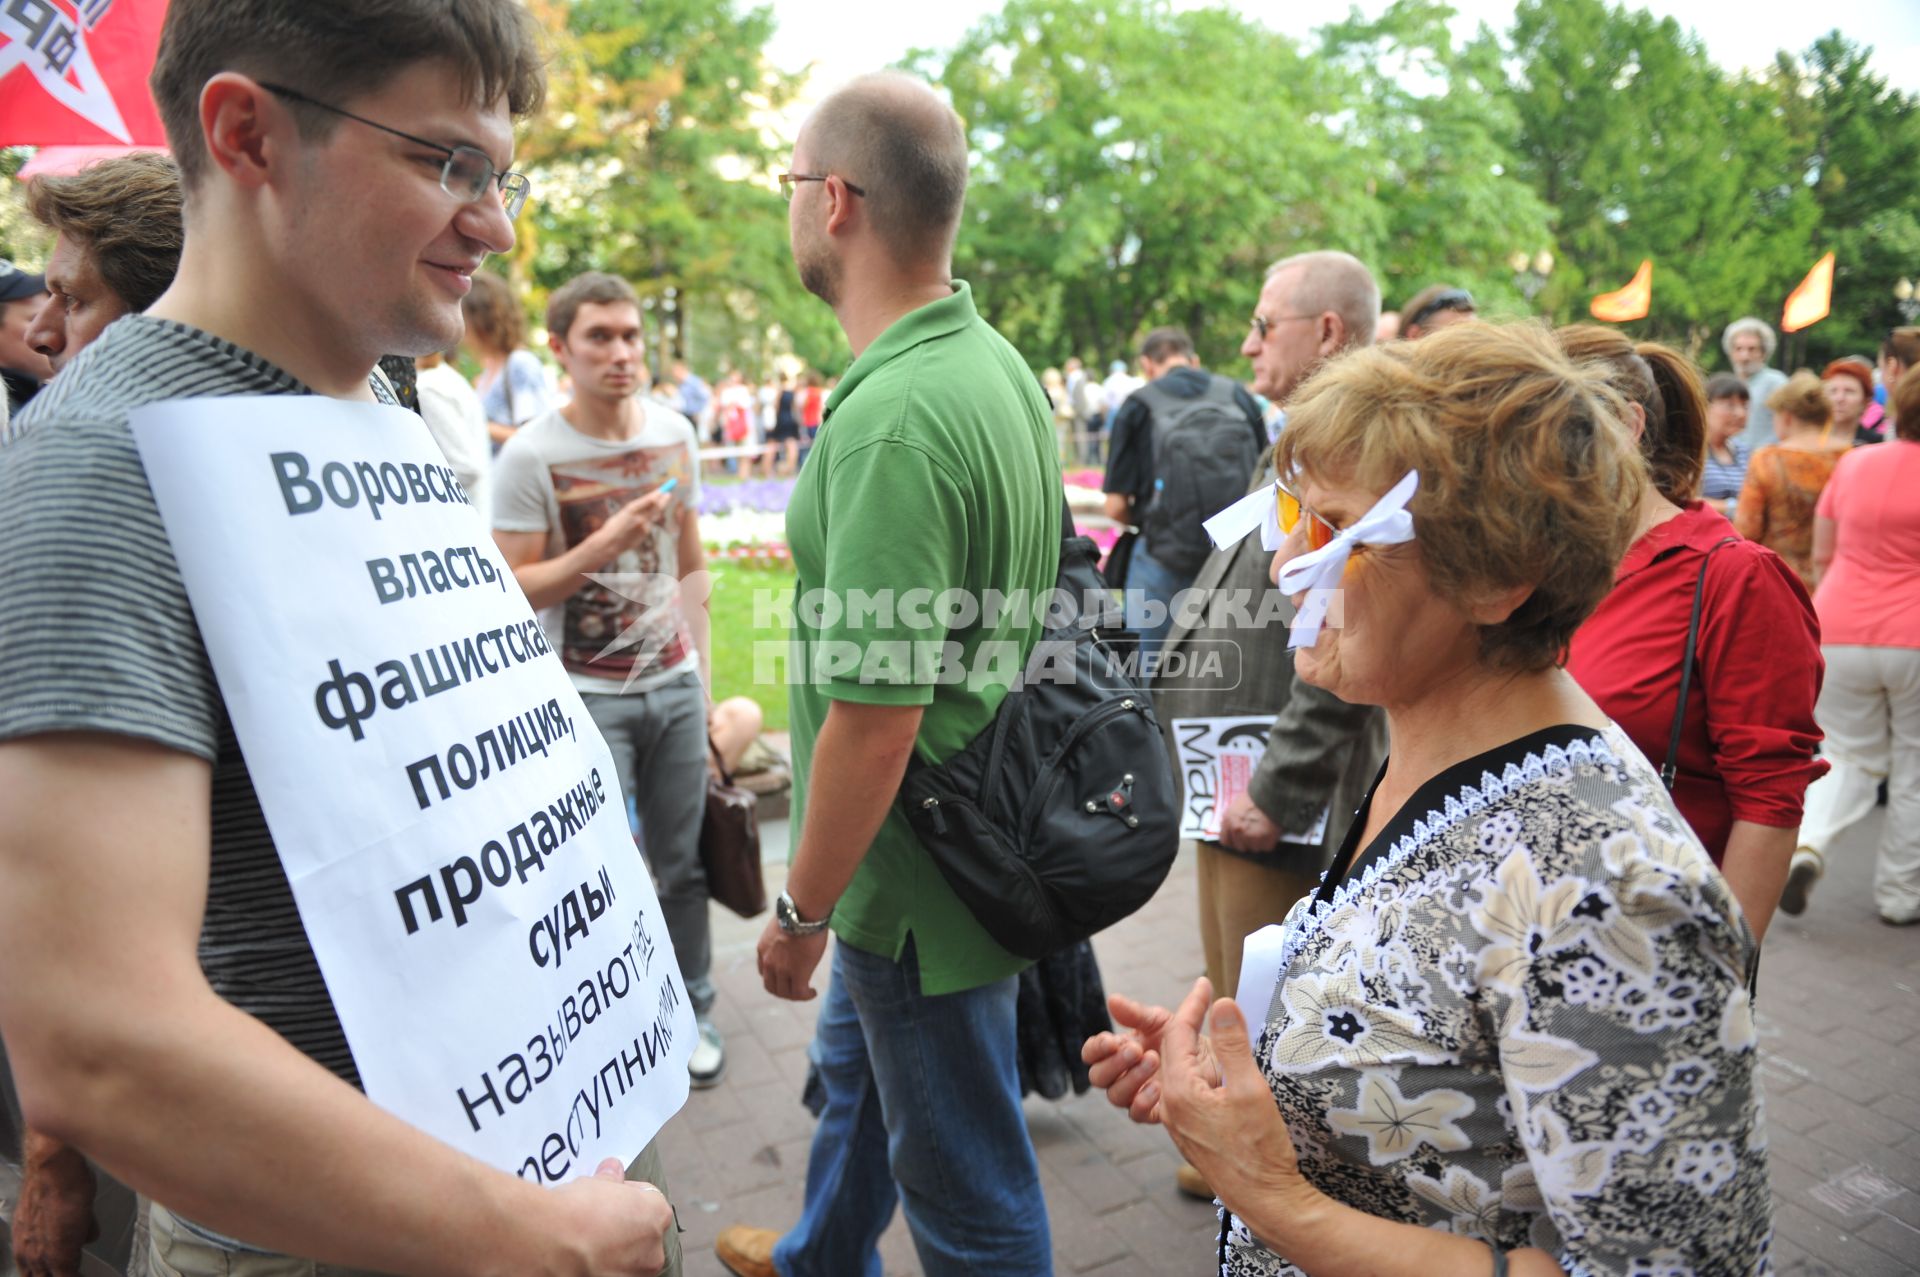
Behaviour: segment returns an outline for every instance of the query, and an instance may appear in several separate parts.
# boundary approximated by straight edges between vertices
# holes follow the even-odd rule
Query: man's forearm
[[[923,712],[921,708],[832,703],[816,743],[810,774],[804,825],[788,877],[788,891],[801,915],[811,920],[827,916],[851,880],[894,802],[913,748]]]
[[[514,568],[513,572],[531,607],[537,610],[553,606],[571,597],[588,583],[585,574],[603,569],[617,556],[605,551],[600,542],[591,537],[553,558],[525,564]]]
[[[1722,874],[1745,915],[1757,943],[1763,938],[1781,897],[1797,841],[1798,827],[1779,828],[1735,820],[1729,835],[1721,865]]]
[[[121,1017],[120,1027],[104,1026],[63,1063],[59,1104],[35,1103],[28,1113],[48,1137],[73,1143],[131,1186],[207,1227],[262,1247],[351,1267],[403,1274],[508,1273],[523,1265],[540,1266],[525,1241],[542,1215],[544,1190],[492,1170],[393,1117],[309,1060],[260,1023],[223,1002],[202,987],[145,1016]]]

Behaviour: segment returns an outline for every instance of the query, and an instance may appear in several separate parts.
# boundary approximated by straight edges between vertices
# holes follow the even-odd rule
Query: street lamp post
[[[1920,291],[1910,279],[1902,277],[1893,288],[1893,294],[1898,308],[1907,324],[1911,325],[1920,319]]]
[[[1536,298],[1546,285],[1555,265],[1553,254],[1545,248],[1530,257],[1524,250],[1516,250],[1509,256],[1508,263],[1513,272],[1516,286],[1522,293],[1531,309]]]

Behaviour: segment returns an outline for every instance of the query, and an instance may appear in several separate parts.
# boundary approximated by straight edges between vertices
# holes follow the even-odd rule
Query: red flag
[[[156,53],[167,0],[0,0],[0,145],[78,145],[165,146],[166,138],[147,84]]]
[[[1782,331],[1789,333],[1799,331],[1827,317],[1829,313],[1835,266],[1835,254],[1829,251],[1811,269],[1807,275],[1789,296],[1783,309]]]
[[[1634,277],[1625,287],[1613,292],[1601,294],[1593,298],[1590,308],[1593,317],[1609,322],[1625,322],[1644,318],[1650,312],[1653,263],[1647,258],[1640,265]]]

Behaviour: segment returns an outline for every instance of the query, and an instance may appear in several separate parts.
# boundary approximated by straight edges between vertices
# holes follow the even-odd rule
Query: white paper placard
[[[695,1022],[649,875],[635,846],[611,756],[517,585],[418,416],[396,408],[302,396],[178,400],[137,410],[130,422],[259,799],[368,1096],[392,1113],[498,1168],[547,1183],[587,1174],[606,1156],[630,1161],[686,1100]]]
[[[1222,716],[1173,719],[1172,723],[1183,797],[1181,839],[1214,842],[1219,841],[1221,816],[1234,798],[1245,792],[1252,773],[1264,753],[1273,717]],[[1280,830],[1279,842],[1314,846],[1324,841],[1329,813],[1323,808],[1313,826],[1303,830]]]
[[[1287,931],[1282,923],[1274,923],[1261,927],[1244,939],[1238,986],[1234,995],[1235,1001],[1248,1023],[1251,1036],[1256,1039],[1267,1018],[1280,976],[1280,961]]]

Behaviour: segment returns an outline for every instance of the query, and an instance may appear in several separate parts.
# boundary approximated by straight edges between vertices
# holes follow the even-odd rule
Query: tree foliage
[[[656,362],[687,353],[708,369],[724,364],[759,371],[766,366],[781,335],[803,359],[824,367],[845,359],[845,345],[830,312],[801,290],[788,255],[785,208],[769,176],[780,166],[768,123],[796,90],[795,78],[769,69],[763,53],[774,23],[767,7],[741,10],[733,0],[651,0],[642,7],[620,0],[531,0],[553,41],[547,106],[522,143],[523,160],[536,180],[539,200],[516,251],[516,264],[535,286],[535,297],[586,269],[622,274],[641,292],[659,349]]]

